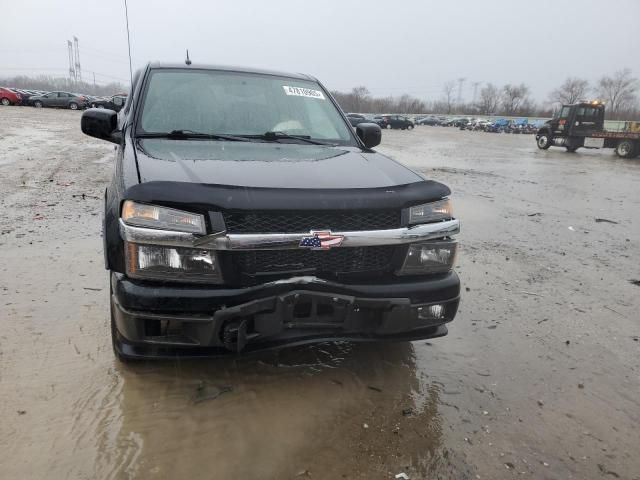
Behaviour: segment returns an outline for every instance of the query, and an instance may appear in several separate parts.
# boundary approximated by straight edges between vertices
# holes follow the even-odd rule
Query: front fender
[[[125,272],[124,247],[123,242],[120,235],[119,226],[120,203],[118,195],[115,193],[114,188],[107,188],[105,191],[105,199],[103,227],[103,245],[105,261],[105,268],[112,271],[121,272]]]

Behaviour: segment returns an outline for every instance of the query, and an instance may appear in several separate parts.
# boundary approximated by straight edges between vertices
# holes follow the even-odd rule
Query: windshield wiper
[[[136,136],[140,138],[164,138],[181,140],[184,139],[205,139],[222,140],[237,141],[250,142],[251,140],[243,136],[211,133],[203,133],[185,129],[181,129],[177,130],[173,130],[167,133],[143,133]]]
[[[284,132],[278,131],[269,131],[261,135],[243,135],[243,137],[248,138],[265,140],[270,141],[277,141],[281,139],[288,139],[299,140],[310,144],[319,145],[335,146],[335,144],[312,139],[307,135],[291,135]]]

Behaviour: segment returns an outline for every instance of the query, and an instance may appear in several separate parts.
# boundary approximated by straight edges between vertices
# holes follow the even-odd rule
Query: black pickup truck
[[[207,356],[326,340],[414,340],[447,335],[446,323],[453,319],[459,303],[460,282],[452,268],[458,244],[451,237],[459,231],[459,221],[453,217],[447,186],[424,178],[371,149],[382,140],[379,125],[361,123],[354,130],[328,91],[314,78],[304,75],[214,66],[150,64],[136,74],[128,101],[120,112],[92,108],[83,113],[81,125],[83,133],[117,144],[115,172],[104,198],[104,253],[110,277],[112,339],[116,356],[122,360],[180,355]]]

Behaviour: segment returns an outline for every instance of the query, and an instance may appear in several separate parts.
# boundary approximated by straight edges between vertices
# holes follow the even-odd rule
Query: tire
[[[77,103],[73,102],[72,101],[69,105],[69,109],[74,110],[78,110],[78,108],[79,108]]]
[[[543,132],[537,136],[536,142],[539,149],[546,150],[551,146],[551,137],[548,132]]]
[[[34,103],[34,107],[37,108],[43,108],[43,105],[41,101],[35,101]]]
[[[565,147],[567,152],[570,153],[575,153],[579,147]]]
[[[413,125],[409,125],[408,128],[410,130],[411,130],[415,127]]]
[[[387,124],[387,128],[386,126],[387,129],[392,129],[392,128],[391,124]]]
[[[629,140],[623,140],[618,143],[615,149],[616,155],[621,158],[633,158],[636,150],[636,146],[633,141]]]
[[[9,99],[5,97],[4,96],[1,100],[0,98],[0,103],[4,106],[9,106],[11,103]]]

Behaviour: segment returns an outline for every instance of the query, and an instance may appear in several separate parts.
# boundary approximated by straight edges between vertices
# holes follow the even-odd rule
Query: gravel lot
[[[114,360],[109,340],[107,275],[103,269],[100,232],[101,196],[112,170],[113,146],[81,135],[78,112],[0,107],[0,356],[0,471],[5,479],[171,478],[212,479],[391,479],[403,471],[413,480],[431,478],[640,479],[640,193],[640,160],[619,160],[609,150],[566,153],[561,150],[538,151],[531,136],[469,132],[437,127],[418,127],[413,131],[384,131],[381,150],[429,177],[449,184],[463,228],[458,266],[464,289],[460,311],[446,338],[398,345],[322,345],[213,361],[182,361],[123,366]]]

